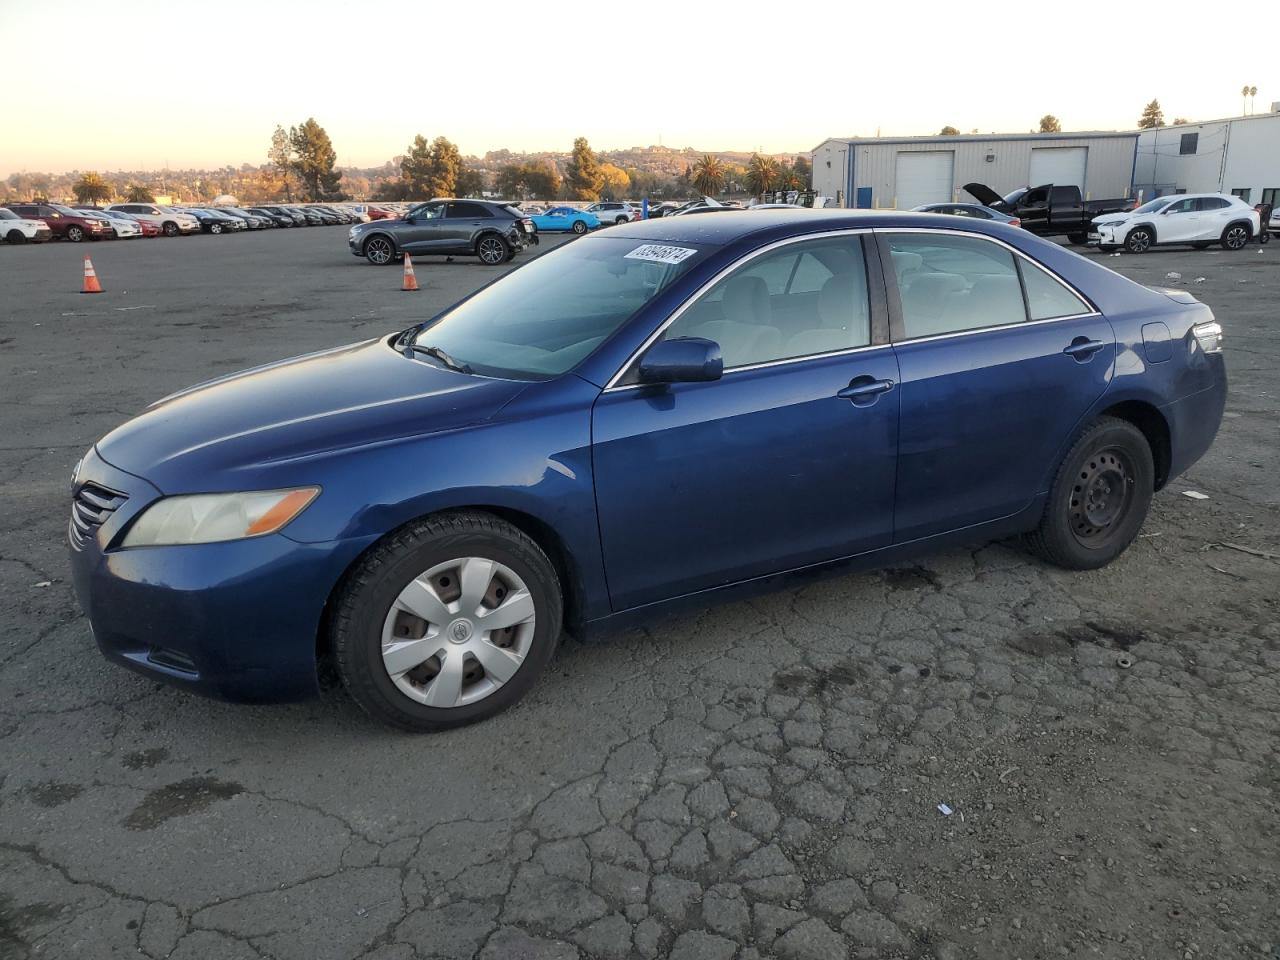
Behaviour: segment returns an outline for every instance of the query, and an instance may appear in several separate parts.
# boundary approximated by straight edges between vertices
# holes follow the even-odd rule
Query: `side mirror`
[[[721,379],[723,371],[723,360],[719,343],[703,338],[689,337],[661,340],[651,346],[640,360],[640,382],[651,383],[705,382]]]

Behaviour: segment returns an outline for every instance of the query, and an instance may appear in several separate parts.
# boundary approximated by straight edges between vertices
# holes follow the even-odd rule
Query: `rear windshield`
[[[640,309],[707,255],[707,246],[691,244],[663,245],[632,239],[589,237],[561,246],[515,270],[440,317],[416,336],[416,344],[439,348],[480,375],[546,380],[571,370]]]

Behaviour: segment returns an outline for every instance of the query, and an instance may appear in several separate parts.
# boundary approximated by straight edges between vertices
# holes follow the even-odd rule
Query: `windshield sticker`
[[[698,252],[696,249],[654,244],[646,244],[638,247],[625,255],[625,258],[676,265]]]

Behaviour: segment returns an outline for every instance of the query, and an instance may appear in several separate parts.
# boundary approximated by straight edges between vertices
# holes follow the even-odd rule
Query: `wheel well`
[[[477,234],[473,243],[473,248],[478,250],[478,245],[485,237],[490,236],[496,237],[506,243],[506,239],[499,231],[489,228],[483,230]]]
[[[572,633],[581,622],[581,599],[570,554],[558,534],[548,525],[529,514],[516,510],[488,505],[458,505],[435,513],[447,513],[466,510],[488,513],[509,523],[531,538],[550,560],[560,581],[564,604],[564,628]],[[317,665],[325,671],[331,654],[329,637],[330,619],[335,600],[347,581],[348,576],[372,550],[405,527],[434,515],[434,513],[416,517],[387,532],[369,545],[353,559],[334,584],[328,595],[321,615],[315,640]]]
[[[1150,232],[1153,238],[1153,241],[1159,236],[1154,225],[1150,223],[1141,223],[1136,225],[1129,231],[1131,233],[1139,229],[1144,229]]]
[[[1230,222],[1224,229],[1223,234],[1225,235],[1226,232],[1236,226],[1244,226],[1250,237],[1253,237],[1253,229],[1251,221],[1245,219]]]
[[[394,238],[390,234],[383,231],[379,231],[371,233],[363,238],[361,242],[361,250],[363,251],[371,240],[375,238],[380,238],[385,239],[391,244],[393,251],[397,249],[397,245]]]
[[[1109,416],[1124,420],[1132,424],[1142,432],[1147,441],[1152,453],[1155,472],[1155,489],[1160,490],[1166,484],[1171,463],[1171,441],[1168,423],[1156,407],[1143,401],[1132,400],[1116,404],[1102,412],[1101,416]]]

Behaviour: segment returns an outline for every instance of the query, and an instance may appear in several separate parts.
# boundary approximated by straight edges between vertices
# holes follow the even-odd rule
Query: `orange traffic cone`
[[[404,262],[402,291],[416,291],[419,289],[414,272],[410,254],[404,253]]]
[[[82,294],[99,293],[103,292],[90,259],[87,255],[84,259],[84,273]]]

